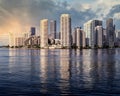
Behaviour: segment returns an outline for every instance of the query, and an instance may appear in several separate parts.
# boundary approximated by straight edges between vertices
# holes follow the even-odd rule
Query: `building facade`
[[[92,20],[90,20],[84,24],[84,30],[86,34],[86,46],[92,47],[91,46],[91,34],[92,30],[91,25],[92,27]]]
[[[71,40],[72,42],[71,28],[71,18],[69,14],[62,14],[60,18],[60,33],[61,41],[61,45],[64,47],[70,48],[72,44]]]
[[[36,28],[35,27],[31,27],[30,34],[30,36],[34,36],[36,33]]]
[[[96,32],[96,47],[98,47],[102,48],[103,46],[103,27],[102,26],[98,26],[95,28]]]
[[[73,46],[76,46],[77,48],[81,48],[85,47],[85,36],[84,32],[80,27],[76,27],[74,30],[73,35],[72,33],[73,41]]]
[[[76,46],[77,39],[77,35],[76,28],[74,28],[74,30],[72,34],[72,45],[75,46]]]
[[[24,44],[25,38],[23,37],[16,37],[15,40],[15,47],[20,47],[24,46]]]
[[[86,46],[86,35],[83,29],[82,31],[81,29],[82,33],[82,47],[85,48]]]
[[[48,47],[48,19],[44,19],[40,21],[40,47],[43,48]]]
[[[56,21],[55,20],[51,20],[50,23],[50,36],[52,39],[56,39]]]
[[[103,47],[108,46],[107,36],[107,32],[106,29],[103,28]]]
[[[21,34],[9,33],[9,47],[15,47],[13,48],[17,47],[21,47],[24,46],[25,37],[23,36],[18,36]]]
[[[84,29],[86,36],[86,46],[88,46],[92,48],[94,48],[96,43],[96,39],[95,28],[97,26],[102,26],[102,21],[98,20],[90,20],[84,24]]]
[[[106,26],[107,36],[108,46],[110,47],[114,47],[115,39],[115,26],[113,24],[113,20],[114,19],[110,18],[106,21]]]
[[[118,30],[116,30],[115,33],[115,46],[118,47],[120,46],[120,31]]]
[[[11,32],[9,34],[9,45],[10,47],[14,47],[15,45],[15,34]]]

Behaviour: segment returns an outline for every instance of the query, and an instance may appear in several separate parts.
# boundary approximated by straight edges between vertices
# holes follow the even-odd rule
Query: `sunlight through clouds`
[[[106,20],[106,18],[111,17],[118,18],[118,15],[115,15],[118,13],[118,9],[120,9],[120,0],[0,0],[0,14],[1,12],[0,19],[0,34],[5,34],[9,32],[19,32],[30,31],[28,30],[31,26],[35,26],[37,29],[39,34],[39,22],[41,19],[48,18],[49,20],[54,19],[52,20],[57,20],[57,22],[59,22],[60,14],[64,13],[68,13],[71,14],[72,20],[72,26],[83,26],[84,22],[85,22],[91,19],[95,19],[94,18]],[[59,23],[57,23],[58,25],[59,27]],[[57,30],[58,32],[60,31],[58,30]],[[119,11],[120,13],[120,10]]]

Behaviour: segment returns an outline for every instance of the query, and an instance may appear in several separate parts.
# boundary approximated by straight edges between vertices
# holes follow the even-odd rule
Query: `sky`
[[[113,18],[116,25],[116,29],[120,29],[120,0],[0,0],[0,44],[2,44],[5,42],[1,42],[7,40],[8,36],[9,35],[5,35],[10,32],[16,33],[20,34],[19,33],[27,32],[29,31],[31,26],[33,26],[37,28],[37,33],[39,33],[39,26],[40,20],[46,18],[50,20],[57,20],[58,28],[59,29],[59,23],[60,15],[64,13],[67,13],[71,15],[72,21],[72,28],[80,26],[83,26],[84,23],[91,19],[97,19],[102,20],[105,22],[107,18]],[[5,39],[5,40],[2,39],[6,38]],[[59,32],[59,30],[57,31]]]

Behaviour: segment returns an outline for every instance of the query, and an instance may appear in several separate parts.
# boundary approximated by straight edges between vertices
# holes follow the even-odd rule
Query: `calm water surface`
[[[59,50],[44,50],[12,49],[0,49],[0,96],[35,96],[46,95],[51,96],[68,95],[89,96],[120,96],[120,49],[113,49],[105,50],[107,49],[91,50]]]

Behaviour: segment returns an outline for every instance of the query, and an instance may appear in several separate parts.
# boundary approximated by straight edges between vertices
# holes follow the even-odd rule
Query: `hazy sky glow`
[[[71,14],[72,19],[72,23],[73,27],[76,26],[82,26],[84,22],[85,22],[91,19],[101,19],[106,20],[106,18],[111,17],[113,17],[115,21],[115,24],[120,25],[120,0],[0,0],[0,34],[5,34],[9,32],[15,32],[19,33],[27,31],[29,31],[29,27],[34,26],[36,26],[39,33],[39,23],[40,19],[47,18],[50,20],[51,19],[55,19],[59,23],[60,14],[64,13],[68,13]],[[119,29],[120,29],[118,25],[117,27]]]

